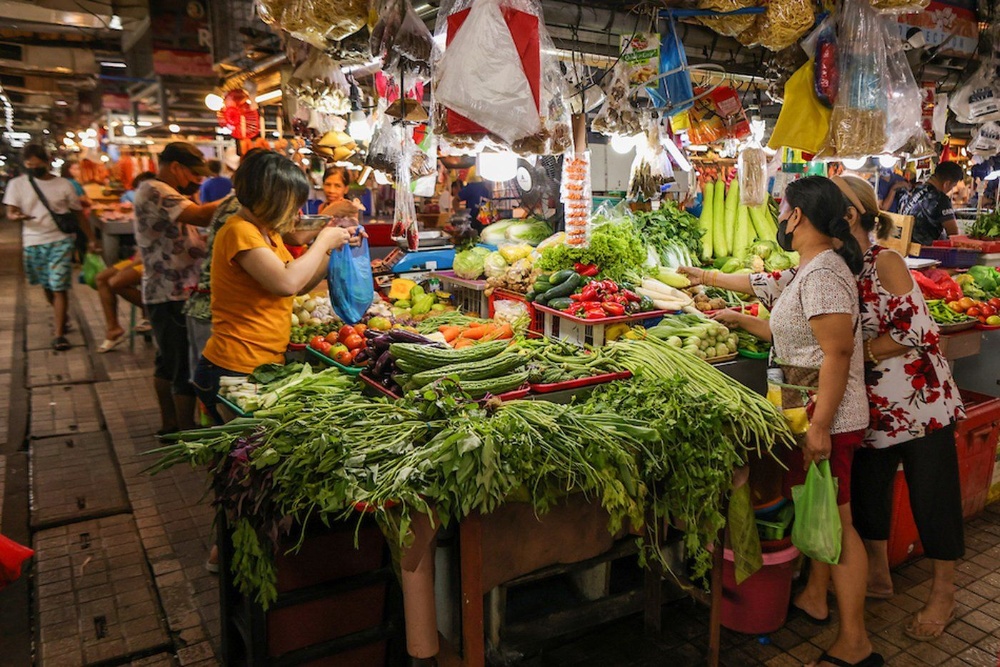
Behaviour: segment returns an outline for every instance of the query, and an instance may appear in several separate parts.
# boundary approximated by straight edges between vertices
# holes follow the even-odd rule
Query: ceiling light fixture
[[[220,111],[224,105],[224,101],[222,97],[215,93],[211,93],[205,96],[204,102],[207,108],[212,111]]]
[[[176,134],[180,132],[180,126],[175,123],[173,123],[168,126],[168,130],[172,133]]]
[[[845,159],[841,161],[845,169],[852,170],[859,170],[865,167],[868,161],[868,158],[859,158],[855,159]]]
[[[127,68],[127,64],[123,62],[113,61],[100,61],[100,65],[103,67],[112,68]]]
[[[282,89],[276,89],[260,95],[255,98],[256,103],[260,104],[274,100],[282,97]]]
[[[116,14],[112,15],[109,23],[108,24],[108,29],[113,30],[123,30],[123,26],[122,21],[120,16]]]
[[[127,137],[135,137],[137,134],[137,130],[135,126],[131,125],[124,125],[122,128],[122,133]]]

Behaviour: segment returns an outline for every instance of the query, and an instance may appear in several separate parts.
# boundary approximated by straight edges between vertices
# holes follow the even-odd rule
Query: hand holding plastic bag
[[[805,555],[818,561],[834,565],[839,564],[842,542],[842,527],[837,500],[838,480],[831,475],[829,461],[823,460],[818,465],[814,462],[810,464],[806,477],[805,484],[793,487],[792,493],[795,510],[795,519],[792,531],[792,543]]]
[[[374,301],[374,290],[370,256],[367,238],[362,238],[360,245],[354,246],[346,244],[339,249],[331,251],[328,267],[328,284],[331,303],[337,316],[347,324],[357,324]]]
[[[97,254],[88,252],[85,256],[81,272],[82,281],[95,290],[97,287],[96,279],[98,274],[107,268],[103,258]]]
[[[468,17],[448,47],[437,68],[436,102],[444,105],[510,143],[541,131],[541,123],[534,95],[521,63],[521,58],[501,11],[500,0],[475,0]],[[483,44],[490,44],[490,49],[483,48]]]

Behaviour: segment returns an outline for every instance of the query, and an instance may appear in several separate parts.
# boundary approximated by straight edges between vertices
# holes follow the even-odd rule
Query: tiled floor
[[[203,472],[181,466],[151,478],[142,471],[154,460],[145,453],[157,446],[153,434],[160,426],[151,384],[152,345],[138,337],[131,351],[126,343],[105,356],[91,353],[104,332],[95,291],[76,286],[73,310],[78,328],[72,339],[82,346],[69,355],[53,355],[43,351],[48,337],[47,310],[39,307],[37,290],[22,292],[26,312],[21,349],[14,350],[14,308],[0,308],[0,529],[4,518],[4,487],[12,466],[4,464],[22,445],[5,441],[13,392],[30,392],[30,425],[24,445],[34,456],[34,482],[70,486],[54,494],[36,486],[35,508],[45,511],[44,524],[33,536],[38,555],[28,573],[33,591],[33,636],[5,637],[4,616],[0,613],[0,666],[28,667],[4,661],[3,641],[34,642],[34,662],[40,665],[81,665],[96,659],[144,667],[219,665],[219,612],[215,578],[202,567],[212,540],[212,519]],[[867,623],[877,649],[894,665],[972,665],[996,667],[1000,643],[1000,504],[967,524],[967,556],[959,568],[959,620],[935,643],[916,643],[901,632],[928,589],[929,562],[918,560],[894,572],[897,595],[893,600],[867,603]],[[521,663],[527,667],[583,666],[604,667],[701,665],[707,636],[708,610],[684,599],[666,606],[662,635],[651,639],[643,634],[641,617],[632,617],[559,641]],[[835,633],[795,619],[768,637],[749,637],[723,630],[724,665],[797,665],[815,658]],[[9,232],[0,231],[0,297],[25,288],[17,272],[16,245]],[[97,475],[109,484],[107,500],[98,494],[96,514],[88,514],[87,498]],[[86,443],[77,454],[65,441],[74,437]],[[67,459],[89,468],[73,471]],[[10,601],[0,591],[0,611]],[[112,493],[123,484],[124,500]],[[24,386],[9,387],[13,377]]]

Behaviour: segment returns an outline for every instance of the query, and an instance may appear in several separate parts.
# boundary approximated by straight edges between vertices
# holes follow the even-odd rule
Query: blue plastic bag
[[[332,250],[328,266],[328,282],[330,298],[335,314],[347,324],[357,324],[372,304],[374,299],[373,277],[368,242],[367,238],[363,238],[360,246],[354,247],[347,245],[338,250]]]

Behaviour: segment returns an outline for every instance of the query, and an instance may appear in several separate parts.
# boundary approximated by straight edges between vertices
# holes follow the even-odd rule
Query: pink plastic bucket
[[[763,567],[740,585],[736,584],[733,552],[729,549],[724,550],[723,584],[723,596],[721,622],[728,629],[747,634],[766,634],[778,630],[785,622],[790,600],[794,563],[800,552],[793,546],[776,552],[763,554]]]

